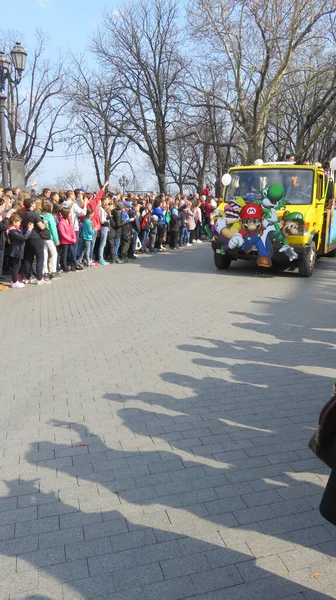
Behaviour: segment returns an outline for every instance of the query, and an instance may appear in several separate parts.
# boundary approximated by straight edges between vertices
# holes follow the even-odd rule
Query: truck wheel
[[[219,254],[215,252],[214,253],[214,260],[216,268],[220,270],[227,269],[230,267],[231,262],[231,258],[228,256]]]
[[[315,266],[316,260],[316,245],[314,241],[312,241],[309,246],[309,251],[305,254],[301,255],[299,259],[299,273],[301,277],[310,277],[312,274]]]

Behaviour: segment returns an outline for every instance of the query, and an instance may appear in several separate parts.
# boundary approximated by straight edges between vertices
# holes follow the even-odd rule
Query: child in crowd
[[[44,246],[44,266],[43,270],[45,279],[58,279],[62,276],[57,272],[57,264],[58,256],[56,247],[60,244],[55,217],[52,213],[53,211],[53,204],[48,200],[43,200],[42,206],[41,219],[45,222],[50,234],[50,240],[43,240]],[[49,270],[48,262],[50,256],[51,268]]]
[[[68,253],[70,250],[71,271],[76,271],[77,267],[76,254],[77,239],[73,224],[70,218],[70,209],[62,208],[61,211],[61,217],[58,225],[58,229],[60,241],[62,248],[62,264],[64,272],[69,272],[70,270],[68,266]]]
[[[140,239],[142,246],[142,252],[146,252],[147,250],[147,242],[149,238],[149,234],[151,229],[151,216],[152,206],[149,202],[142,212],[141,230],[140,235]]]
[[[90,257],[91,255],[91,247],[95,230],[94,229],[92,222],[94,216],[94,212],[92,208],[88,208],[86,213],[86,217],[84,220],[82,230],[82,250],[79,257],[78,262],[81,267],[84,256],[86,261],[87,266],[93,266],[93,262]]]
[[[58,203],[53,203],[53,208],[52,213],[54,217],[56,222],[57,229],[58,231],[58,225],[61,217],[61,213],[62,205]],[[62,271],[61,266],[61,255],[62,247],[60,244],[56,247],[57,251],[57,272],[59,273]]]
[[[9,264],[11,276],[11,288],[24,288],[25,284],[18,281],[18,276],[21,264],[24,254],[25,242],[31,235],[34,225],[30,221],[27,225],[27,230],[24,234],[21,229],[22,218],[17,214],[13,214],[10,218],[7,234],[9,243]]]
[[[157,215],[152,215],[150,221],[149,242],[149,252],[152,253],[157,252],[157,250],[155,247],[157,235],[157,228],[159,219]]]

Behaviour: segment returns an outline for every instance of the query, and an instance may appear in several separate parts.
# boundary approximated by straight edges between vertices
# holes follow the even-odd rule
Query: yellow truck
[[[336,256],[336,222],[333,180],[320,166],[303,166],[290,163],[264,163],[252,166],[234,167],[222,177],[225,188],[223,201],[213,213],[209,225],[215,264],[218,269],[228,269],[232,261],[237,259],[254,260],[260,268],[273,267],[278,270],[297,269],[301,277],[310,277],[313,273],[317,256]]]

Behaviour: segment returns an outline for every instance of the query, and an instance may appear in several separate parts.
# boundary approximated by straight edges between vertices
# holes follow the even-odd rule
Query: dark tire
[[[232,260],[229,256],[225,255],[217,254],[219,253],[214,252],[214,260],[216,268],[220,270],[229,269]]]
[[[272,270],[277,273],[278,271],[279,273],[285,271],[288,266],[284,265],[283,264],[272,261]]]
[[[309,251],[305,254],[304,254],[299,257],[299,263],[298,265],[299,269],[299,273],[301,277],[310,277],[312,274],[315,266],[316,260],[316,245],[314,241],[312,241],[309,246]]]

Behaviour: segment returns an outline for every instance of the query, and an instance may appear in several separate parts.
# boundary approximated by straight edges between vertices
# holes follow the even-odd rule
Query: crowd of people
[[[0,280],[4,282],[3,269],[7,269],[11,276],[10,288],[19,289],[30,283],[45,285],[61,277],[63,273],[81,271],[87,268],[124,263],[137,258],[137,253],[163,253],[169,247],[172,251],[184,246],[200,243],[204,226],[209,220],[211,212],[217,207],[217,200],[211,193],[211,187],[207,185],[202,195],[196,194],[189,196],[178,194],[174,197],[163,194],[113,194],[108,191],[108,181],[96,195],[82,189],[53,191],[47,187],[38,196],[33,188],[30,192],[23,192],[17,188],[0,188]],[[0,291],[6,290],[7,286],[0,283]]]

